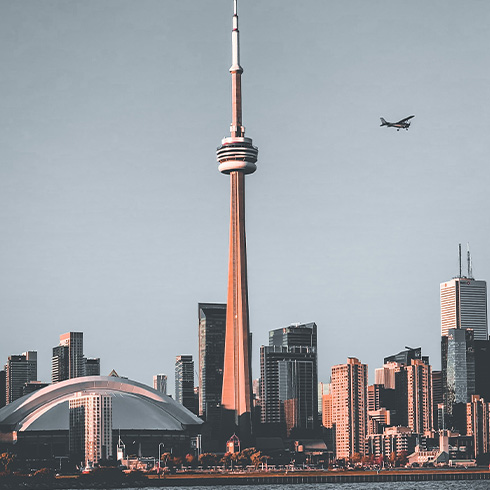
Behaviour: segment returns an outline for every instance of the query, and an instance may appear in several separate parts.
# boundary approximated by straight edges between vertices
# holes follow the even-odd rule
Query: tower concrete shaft
[[[255,172],[258,150],[252,143],[252,139],[244,137],[245,131],[242,121],[241,76],[243,71],[239,59],[239,39],[237,5],[237,0],[234,0],[234,9],[232,39],[232,65],[230,69],[232,80],[232,121],[230,129],[231,137],[224,138],[221,145],[217,150],[217,158],[220,172],[230,175],[231,192],[230,207],[230,243],[225,345],[222,397],[222,408],[233,417],[235,427],[242,439],[249,439],[251,432],[251,373],[247,270],[245,224],[245,175]]]
[[[245,222],[245,175],[241,172],[235,171],[230,174],[231,183],[230,214],[230,245],[228,283],[226,330],[222,398],[222,406],[226,409],[235,411],[235,424],[239,422],[238,418],[246,413],[251,414],[251,375],[250,370],[248,297]]]

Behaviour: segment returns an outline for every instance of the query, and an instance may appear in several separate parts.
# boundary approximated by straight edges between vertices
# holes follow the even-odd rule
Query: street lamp
[[[158,467],[159,469],[159,473],[160,475],[161,463],[161,447],[163,446],[164,449],[165,445],[165,444],[161,442],[161,444],[160,442],[158,447],[159,457],[159,463]]]

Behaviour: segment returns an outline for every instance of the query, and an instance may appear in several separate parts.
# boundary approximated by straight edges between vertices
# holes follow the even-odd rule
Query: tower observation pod
[[[252,145],[252,139],[245,137],[245,129],[242,123],[241,77],[243,70],[240,65],[239,52],[239,37],[237,7],[237,0],[234,0],[234,8],[232,38],[232,65],[230,69],[232,80],[232,121],[230,129],[231,136],[223,139],[217,151],[217,159],[219,163],[219,171],[230,176],[231,191],[230,208],[230,241],[227,304],[226,329],[222,395],[223,423],[224,436],[228,438],[235,432],[242,441],[242,446],[246,447],[252,436],[251,416],[252,403],[251,374],[251,348],[249,323],[246,246],[245,223],[245,175],[255,172],[258,153],[258,149]]]

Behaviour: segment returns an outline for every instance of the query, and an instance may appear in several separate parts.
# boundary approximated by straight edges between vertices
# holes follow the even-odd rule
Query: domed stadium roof
[[[112,396],[112,423],[113,429],[130,430],[152,430],[183,431],[186,427],[199,425],[203,423],[198,417],[172,398],[145,385],[125,378],[100,376],[88,376],[68,380],[50,385],[15,401],[0,410],[0,430],[4,432],[20,431],[69,430],[69,414],[68,401],[77,393],[87,394],[91,393],[106,394]]]

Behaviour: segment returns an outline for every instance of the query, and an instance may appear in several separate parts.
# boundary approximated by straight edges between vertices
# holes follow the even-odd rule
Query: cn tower
[[[223,139],[217,151],[217,159],[219,163],[219,171],[230,176],[231,189],[230,210],[230,239],[226,327],[222,398],[222,409],[224,409],[223,430],[230,435],[235,431],[245,444],[251,439],[251,348],[249,323],[245,221],[245,175],[255,172],[258,153],[258,149],[252,145],[252,139],[245,136],[245,129],[242,123],[241,77],[243,70],[240,65],[239,50],[239,37],[237,7],[237,0],[234,0],[234,8],[232,38],[232,65],[230,69],[232,84],[232,120],[230,130],[232,136]]]

